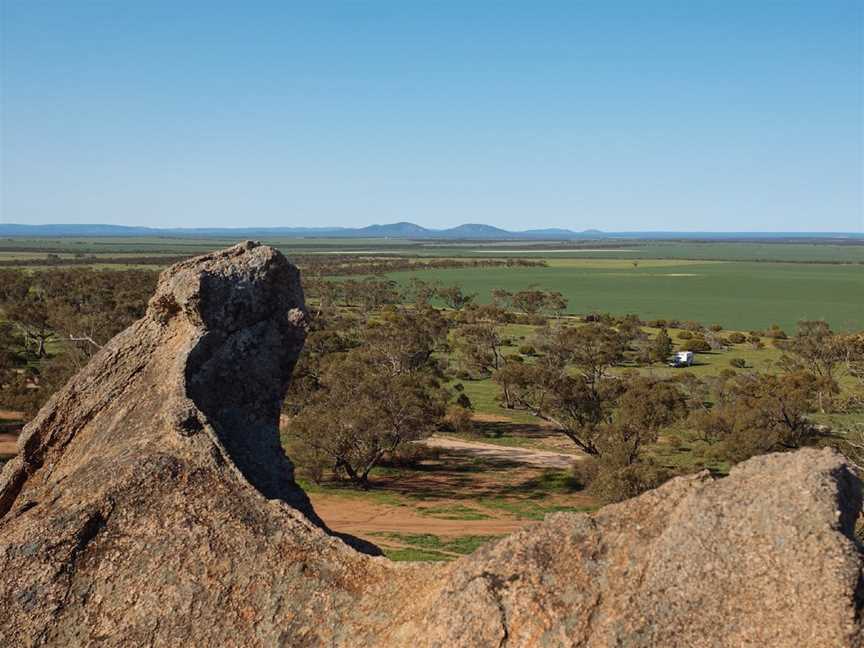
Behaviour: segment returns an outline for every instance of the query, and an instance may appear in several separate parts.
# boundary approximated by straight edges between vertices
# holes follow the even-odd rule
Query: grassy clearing
[[[596,506],[574,506],[563,504],[539,504],[534,500],[543,499],[542,495],[530,500],[514,500],[502,498],[484,498],[477,501],[479,505],[502,512],[506,513],[518,520],[533,520],[540,521],[544,519],[547,514],[559,512],[588,512],[596,510]]]
[[[564,510],[585,511],[594,503],[581,494],[569,471],[532,468],[509,462],[481,459],[456,451],[444,451],[439,460],[429,460],[410,468],[374,470],[371,476],[371,489],[364,491],[340,482],[328,481],[317,484],[298,478],[298,483],[309,494],[360,500],[391,508],[409,509],[414,514],[427,519],[461,521],[479,521],[506,518],[521,520],[541,520],[548,513]]]

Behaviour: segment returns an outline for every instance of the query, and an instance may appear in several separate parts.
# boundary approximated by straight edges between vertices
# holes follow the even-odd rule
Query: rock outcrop
[[[837,453],[811,450],[751,459],[717,482],[704,475],[676,479],[638,498],[591,514],[559,514],[448,565],[399,564],[361,553],[327,531],[293,480],[291,464],[280,451],[277,426],[280,402],[304,338],[304,308],[298,273],[277,251],[248,243],[174,266],[164,273],[145,318],[118,336],[58,393],[24,430],[17,457],[4,467],[0,481],[0,640],[2,646],[464,646],[851,646],[860,644],[861,559],[851,530],[861,504],[860,484]]]

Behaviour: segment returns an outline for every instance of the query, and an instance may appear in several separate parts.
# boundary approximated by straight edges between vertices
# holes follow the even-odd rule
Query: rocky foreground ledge
[[[21,436],[18,456],[4,467],[0,481],[0,646],[444,646],[701,646],[860,646],[861,558],[851,530],[861,504],[860,484],[839,455],[827,450],[758,457],[736,467],[728,478],[716,482],[704,475],[675,479],[653,492],[593,514],[558,514],[448,565],[397,564],[359,552],[328,532],[295,482],[277,441],[279,405],[303,342],[305,313],[298,272],[280,253],[268,247],[247,243],[173,266],[164,272],[145,317],[113,340],[46,405]]]

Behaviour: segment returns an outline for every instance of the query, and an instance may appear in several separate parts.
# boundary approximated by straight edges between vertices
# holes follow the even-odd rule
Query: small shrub
[[[447,412],[444,418],[444,423],[447,429],[460,433],[470,432],[473,427],[471,410],[460,405],[452,405],[447,408]]]
[[[702,353],[711,351],[711,345],[703,339],[695,338],[685,342],[682,346],[682,350]]]
[[[760,336],[752,332],[747,339],[751,346],[754,350],[758,350],[764,348],[765,344],[761,341]]]
[[[320,484],[323,480],[327,471],[333,463],[326,455],[315,448],[303,443],[298,439],[289,437],[283,439],[283,445],[298,474],[310,480],[316,484]]]
[[[734,332],[729,334],[728,341],[733,344],[740,344],[746,341],[746,336],[739,332]]]
[[[680,340],[689,340],[693,338],[693,333],[687,330],[682,330],[677,334],[677,338]]]
[[[784,340],[788,339],[788,335],[777,324],[773,324],[769,330],[765,332],[765,335],[770,338],[777,340]]]
[[[386,455],[380,463],[381,466],[393,468],[413,468],[419,465],[424,461],[434,461],[440,458],[440,449],[427,446],[420,443],[409,443],[401,446],[395,451]]]
[[[709,345],[712,350],[722,350],[725,345],[725,341],[722,337],[717,335],[713,333],[709,333],[704,339]]]
[[[467,410],[473,410],[473,405],[469,397],[464,392],[459,394],[459,395],[455,402],[459,406]]]
[[[536,355],[536,350],[534,346],[530,345],[523,345],[519,347],[519,353],[528,356],[532,356]]]
[[[682,438],[676,435],[669,435],[666,440],[668,445],[674,449],[679,449],[683,446],[683,442]]]
[[[729,361],[730,366],[741,369],[746,368],[746,361],[742,358],[731,358]]]
[[[586,486],[586,492],[603,503],[611,503],[625,500],[657,487],[673,476],[669,470],[651,461],[646,460],[623,466],[597,458],[591,458],[575,463],[574,476],[577,482]]]

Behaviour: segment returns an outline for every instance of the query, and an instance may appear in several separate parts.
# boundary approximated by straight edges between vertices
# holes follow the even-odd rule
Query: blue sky
[[[436,228],[478,221],[510,228],[559,227],[613,230],[864,231],[862,91],[862,3],[857,0],[770,1],[414,2],[50,2],[2,0],[0,69],[0,221],[24,223],[110,223],[161,226],[346,226],[405,220]]]

